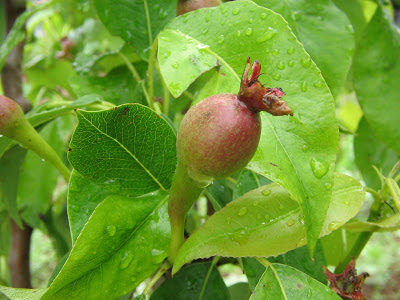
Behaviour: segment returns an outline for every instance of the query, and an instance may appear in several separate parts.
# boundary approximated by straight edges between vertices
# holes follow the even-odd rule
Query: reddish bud
[[[0,134],[13,138],[16,128],[18,128],[21,122],[25,122],[25,118],[24,113],[20,106],[13,100],[7,97],[0,95]]]

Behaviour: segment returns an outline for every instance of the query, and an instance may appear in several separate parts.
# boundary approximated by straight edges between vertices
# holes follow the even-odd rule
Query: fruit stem
[[[13,130],[11,135],[9,137],[16,140],[22,146],[33,151],[43,159],[47,161],[53,165],[61,174],[68,183],[70,175],[69,170],[55,151],[39,134],[33,127],[26,118],[23,118],[17,125]]]
[[[185,216],[193,204],[199,197],[203,189],[198,186],[196,181],[195,181],[188,175],[187,168],[178,162],[171,189],[169,199],[169,205],[168,209],[171,227],[171,240],[169,250],[169,261],[173,264],[177,255],[179,249],[184,241]]]

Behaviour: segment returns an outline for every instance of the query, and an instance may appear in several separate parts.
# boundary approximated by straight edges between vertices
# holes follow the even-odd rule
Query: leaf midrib
[[[83,114],[79,111],[77,111],[77,115],[78,114],[82,117],[100,133],[105,136],[107,137],[116,143],[130,155],[145,171],[160,187],[162,190],[167,191],[164,187],[152,173],[145,167],[133,153],[117,140],[111,136],[102,131],[96,126]]]

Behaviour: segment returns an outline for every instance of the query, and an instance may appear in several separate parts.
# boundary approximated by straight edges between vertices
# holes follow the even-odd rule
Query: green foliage
[[[400,38],[398,26],[393,21],[393,8],[388,1],[336,0],[228,1],[218,7],[201,9],[176,17],[176,1],[144,0],[66,0],[34,4],[20,16],[0,47],[0,67],[14,47],[26,38],[22,65],[24,94],[34,107],[25,117],[72,172],[67,183],[68,171],[63,173],[64,181],[49,161],[42,161],[36,153],[20,147],[16,141],[0,135],[0,299],[125,299],[137,297],[159,299],[340,299],[329,287],[320,265],[341,266],[353,256],[358,257],[372,233],[382,234],[400,229],[399,99],[398,86]],[[191,106],[209,96],[222,93],[238,93],[241,77],[248,57],[259,60],[262,68],[259,80],[267,87],[280,87],[286,94],[283,99],[293,111],[293,116],[274,117],[263,112],[261,137],[256,154],[244,170],[208,185],[186,218],[186,238],[174,263],[167,260],[171,234],[168,206],[169,194],[176,166],[176,134],[183,116]],[[41,285],[47,289],[14,289],[10,287],[10,270],[6,265],[11,245],[9,217],[22,227],[24,223],[49,235],[57,254],[56,268]],[[231,262],[243,270],[248,282],[232,284],[219,273],[219,267]],[[187,188],[185,194],[199,192],[203,187]],[[371,202],[364,203],[366,191],[372,195]]]

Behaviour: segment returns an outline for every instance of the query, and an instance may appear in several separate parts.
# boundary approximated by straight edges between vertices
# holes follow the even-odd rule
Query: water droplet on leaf
[[[289,54],[293,54],[295,50],[294,47],[290,47],[289,49],[288,47],[287,53]]]
[[[311,65],[311,59],[312,58],[308,57],[301,60],[301,65],[305,68],[309,68]]]
[[[109,235],[110,236],[114,236],[116,232],[116,227],[112,225],[109,226],[108,225],[106,229]]]
[[[329,166],[324,162],[317,160],[319,159],[313,158],[312,158],[310,162],[311,167],[314,174],[318,179],[322,178],[328,171],[329,170]]]
[[[331,231],[333,231],[337,229],[341,226],[341,223],[339,222],[332,222],[328,225],[328,229]]]
[[[242,216],[246,214],[248,210],[248,208],[246,207],[241,207],[238,213],[238,216]]]
[[[290,227],[294,225],[295,221],[294,223],[294,220],[288,220],[286,224],[286,225]]]
[[[295,66],[294,65],[294,61],[292,60],[288,62],[288,66],[291,67]]]
[[[120,264],[120,268],[122,269],[126,269],[129,265],[131,262],[133,258],[133,256],[130,252],[126,252],[121,260]]]
[[[224,41],[224,35],[220,35],[220,37],[218,39],[218,44],[222,44]]]
[[[250,36],[252,33],[253,29],[249,27],[250,28],[247,28],[245,33],[246,33],[247,36]]]
[[[265,196],[267,196],[271,194],[271,191],[268,189],[266,189],[262,191],[262,194]]]
[[[301,84],[301,90],[304,92],[308,91],[307,90],[307,82],[303,81]]]
[[[281,70],[285,69],[285,65],[283,61],[279,61],[277,64],[277,68]]]
[[[256,41],[259,43],[261,43],[271,39],[272,38],[276,35],[277,31],[276,29],[269,27],[267,31],[265,31],[263,35],[259,37]]]
[[[171,65],[171,66],[176,69],[180,68],[179,67],[179,63],[177,62]]]
[[[327,190],[330,190],[332,188],[332,184],[330,183],[325,183],[325,185],[324,185]]]
[[[280,50],[278,49],[273,49],[272,52],[273,55],[275,56],[279,54]]]
[[[262,13],[261,16],[262,19],[266,19],[267,18],[267,14],[266,13]]]
[[[233,8],[232,14],[234,15],[238,15],[240,13],[240,9],[239,8],[235,8],[234,10]]]

